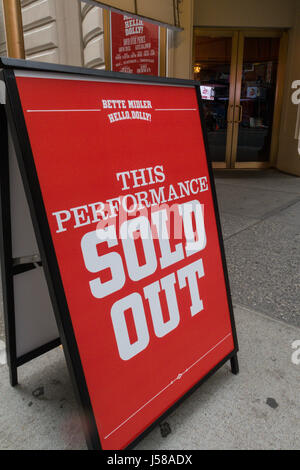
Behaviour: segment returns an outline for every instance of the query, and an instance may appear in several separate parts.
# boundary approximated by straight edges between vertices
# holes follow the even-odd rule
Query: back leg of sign
[[[239,366],[237,354],[236,354],[230,359],[231,365],[231,370],[234,375],[237,375],[239,372]]]
[[[10,384],[13,388],[14,387],[18,385],[18,378],[17,367],[11,367],[9,368]]]

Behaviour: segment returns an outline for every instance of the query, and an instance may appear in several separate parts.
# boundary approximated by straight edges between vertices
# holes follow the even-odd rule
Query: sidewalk
[[[227,364],[205,383],[166,420],[172,432],[164,439],[158,426],[138,445],[137,449],[285,449],[299,449],[300,441],[299,429],[300,413],[299,384],[300,366],[292,363],[292,342],[300,338],[300,329],[293,327],[250,310],[236,306],[235,311],[240,347],[239,359],[240,363],[240,374],[236,376],[232,375]],[[20,368],[20,385],[14,389],[9,386],[7,368],[0,365],[0,449],[85,449],[86,447],[62,350],[57,349]]]
[[[236,376],[231,374],[229,364],[225,365],[190,397],[166,420],[172,432],[163,438],[158,426],[138,445],[138,449],[300,449],[300,397],[299,393],[300,365],[292,363],[292,343],[300,338],[300,247],[300,179],[270,171],[237,174],[227,173],[218,173],[216,179],[235,314],[240,350],[239,354],[240,374]],[[0,449],[86,449],[76,405],[62,349],[57,349],[19,368],[19,386],[12,390],[9,384],[8,373],[0,343]],[[0,341],[4,332],[0,331]]]

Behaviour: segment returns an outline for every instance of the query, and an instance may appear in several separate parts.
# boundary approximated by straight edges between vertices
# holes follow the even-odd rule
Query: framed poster
[[[212,171],[208,157],[198,82],[109,73],[3,59],[4,77],[8,93],[7,110],[18,152],[18,158],[56,317],[67,361],[83,413],[88,446],[93,449],[121,449],[133,447],[148,431],[226,361],[231,360],[233,372],[237,374],[237,341]]]
[[[158,76],[160,72],[160,28],[156,25],[142,20],[117,13],[112,11],[110,14],[110,31],[111,53],[111,67],[112,71],[139,74]]]

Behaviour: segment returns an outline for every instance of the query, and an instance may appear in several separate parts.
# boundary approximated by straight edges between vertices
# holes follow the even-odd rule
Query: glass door
[[[280,44],[280,32],[274,32],[240,31],[239,36],[239,48],[237,66],[237,77],[235,101],[234,124],[232,144],[231,167],[238,168],[265,167],[269,166],[273,131],[275,103]]]
[[[194,79],[201,81],[200,86],[207,131],[210,154],[215,168],[261,168],[269,166],[271,156],[276,154],[276,139],[278,139],[278,131],[280,115],[281,87],[278,78],[280,72],[282,82],[284,55],[283,38],[286,44],[286,33],[280,31],[260,30],[216,30],[195,28],[194,37]]]
[[[215,167],[225,168],[230,165],[233,125],[236,73],[236,69],[238,46],[238,32],[230,31],[220,31],[204,30],[196,28],[194,38],[194,77],[201,82],[200,87],[206,124],[210,154]]]

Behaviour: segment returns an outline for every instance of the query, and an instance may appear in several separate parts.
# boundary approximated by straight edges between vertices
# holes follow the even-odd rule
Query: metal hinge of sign
[[[41,258],[39,254],[33,254],[35,255],[21,257],[15,258],[13,260],[13,265],[14,267],[19,266],[25,264],[30,264],[41,263]]]

